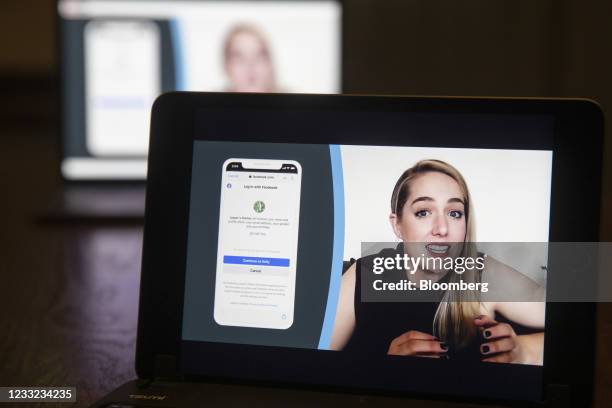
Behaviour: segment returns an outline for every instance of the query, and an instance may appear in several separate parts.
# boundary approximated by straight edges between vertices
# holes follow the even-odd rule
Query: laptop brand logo
[[[147,395],[135,394],[131,394],[130,393],[129,398],[134,399],[153,400],[162,401],[160,400],[165,400],[167,396],[165,395]]]

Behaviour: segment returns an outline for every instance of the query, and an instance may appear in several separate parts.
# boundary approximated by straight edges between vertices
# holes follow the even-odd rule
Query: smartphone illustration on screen
[[[294,312],[302,169],[300,164],[293,160],[249,159],[230,158],[223,163],[222,172],[214,306],[214,319],[219,325],[274,329],[288,329],[293,324]]]
[[[84,30],[85,57],[86,145],[89,152],[94,156],[115,155],[135,155],[142,156],[147,155],[151,106],[154,100],[161,92],[161,32],[156,22],[143,20],[95,20],[87,23]]]

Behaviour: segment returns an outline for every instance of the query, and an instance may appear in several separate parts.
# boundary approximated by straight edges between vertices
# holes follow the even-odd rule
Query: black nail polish
[[[490,337],[491,336],[491,332],[490,330],[486,330],[483,332],[483,336],[486,338]]]
[[[440,346],[443,350],[447,351],[448,349],[448,345],[444,342],[440,342]]]
[[[486,345],[482,346],[482,353],[485,354],[489,352],[490,351],[490,347]]]
[[[448,354],[445,354],[440,357],[446,360],[449,360],[450,358]]]

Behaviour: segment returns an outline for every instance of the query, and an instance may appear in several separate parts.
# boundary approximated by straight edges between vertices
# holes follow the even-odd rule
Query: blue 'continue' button
[[[225,255],[223,259],[223,264],[253,265],[268,266],[289,267],[290,261],[289,259],[281,258],[275,258],[253,257],[233,256],[229,256]]]

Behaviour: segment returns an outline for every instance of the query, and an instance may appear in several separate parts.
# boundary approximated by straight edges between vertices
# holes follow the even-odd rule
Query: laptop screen
[[[296,350],[312,351],[312,365],[282,372],[227,359],[227,365],[240,364],[239,378],[281,380],[378,389],[538,401],[542,395],[542,382],[547,252],[551,199],[553,121],[547,115],[464,115],[381,112],[330,113],[310,112],[295,117],[309,117],[309,129],[296,130],[295,118],[267,112],[233,112],[231,121],[219,112],[200,111],[197,129],[207,140],[194,141],[182,339],[184,372],[206,375],[219,357],[214,354],[215,344],[234,344],[237,355],[245,345],[277,350],[280,359]],[[403,136],[405,145],[357,145],[230,142],[240,134],[278,134],[291,131],[362,135]]]
[[[61,25],[63,116],[63,154],[61,170],[65,179],[121,179],[144,180],[146,173],[146,156],[148,148],[150,112],[153,101],[160,93],[176,90],[203,91],[334,93],[341,91],[341,4],[335,0],[303,1],[205,1],[128,0],[122,1],[96,0],[60,0],[58,4]]]

